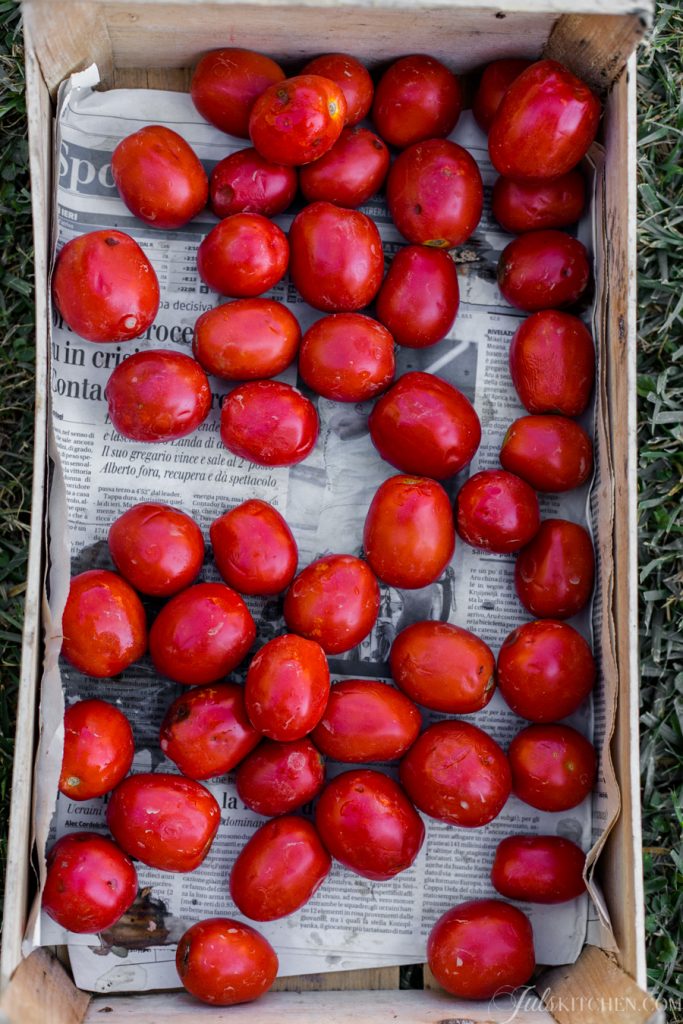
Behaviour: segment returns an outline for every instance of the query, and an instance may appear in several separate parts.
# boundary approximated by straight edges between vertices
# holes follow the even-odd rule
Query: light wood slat
[[[77,989],[57,959],[44,949],[37,949],[19,965],[10,984],[5,990],[0,1004],[0,1008],[11,1024],[82,1024],[91,998]],[[115,1024],[110,1017],[107,1024]]]
[[[544,51],[545,56],[559,61],[567,66],[603,96],[620,75],[629,57],[647,30],[649,19],[644,12],[629,13],[626,17],[616,18],[606,14],[565,14],[556,22]]]

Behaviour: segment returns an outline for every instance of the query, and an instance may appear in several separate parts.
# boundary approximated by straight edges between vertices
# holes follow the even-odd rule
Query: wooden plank
[[[57,959],[44,949],[38,949],[22,962],[16,971],[0,1002],[0,1008],[11,1024],[82,1024],[91,998],[76,988]]]
[[[593,946],[587,946],[575,964],[570,967],[556,968],[545,973],[539,986],[543,988],[543,1000],[558,1024],[607,1024],[617,1021],[621,1024],[665,1024],[654,998],[645,992],[603,951]]]
[[[110,86],[113,81],[113,66],[112,51],[102,5],[88,0],[23,0],[22,11],[25,31],[30,35],[34,52],[37,56],[45,82],[53,98],[61,81],[73,72],[83,69],[95,61],[98,65],[103,86]]]
[[[445,6],[457,11],[464,10],[493,11],[498,14],[521,12],[537,14],[548,13],[561,14],[569,12],[591,12],[595,10],[595,0],[481,0],[475,5],[469,0],[397,0],[373,0],[373,6],[382,6],[396,8],[404,7]],[[652,4],[645,0],[635,3],[630,0],[600,0],[600,6],[604,13],[615,15],[630,14],[637,10],[652,13]],[[197,7],[206,5],[206,0],[135,0],[139,6],[152,6],[160,4],[172,4]],[[355,0],[299,0],[306,6],[324,5],[333,6],[345,6]],[[274,5],[274,0],[252,0],[253,4]],[[93,2],[102,3],[112,6],[118,0],[93,0]],[[229,5],[233,0],[212,0],[217,5]]]
[[[544,56],[559,61],[567,66],[601,95],[605,94],[622,72],[629,57],[646,32],[650,22],[649,11],[642,10],[617,18],[607,14],[565,14],[556,22],[544,51]]]
[[[114,88],[144,89],[148,87],[148,73],[146,68],[122,68],[115,67],[113,74],[113,84]]]
[[[385,967],[302,975],[276,979],[272,991],[288,992],[329,991],[358,991],[395,990],[399,988],[400,974],[400,967]]]
[[[148,88],[182,92],[189,92],[191,77],[192,73],[190,68],[184,68],[150,67],[147,72],[148,84]]]

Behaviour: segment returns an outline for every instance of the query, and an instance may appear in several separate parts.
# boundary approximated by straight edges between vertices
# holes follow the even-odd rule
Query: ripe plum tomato
[[[395,760],[403,756],[418,736],[421,726],[421,715],[414,703],[398,690],[386,683],[373,680],[347,680],[333,685],[323,718],[313,732],[313,739],[324,755],[336,761],[358,763]]]
[[[500,255],[498,267],[498,284],[503,297],[514,307],[530,312],[569,305],[577,301],[585,291],[590,277],[590,266],[586,248],[581,242],[562,231],[545,230],[528,232],[511,241]]]
[[[380,190],[388,171],[390,160],[389,152],[383,141],[374,133],[364,127],[344,128],[337,141],[325,155],[300,170],[300,189],[308,202],[324,200],[343,207],[355,208],[366,202]]]
[[[42,900],[43,909],[62,927],[72,932],[90,934],[100,932],[114,925],[134,902],[138,890],[137,873],[131,861],[109,838],[89,832],[76,832],[62,836],[47,853],[47,875]]]
[[[193,354],[206,371],[222,379],[233,381],[244,381],[277,376],[294,361],[301,339],[301,330],[296,318],[284,304],[274,300],[263,298],[244,298],[219,305],[201,314],[194,325]]]
[[[150,631],[150,653],[157,671],[175,681],[187,685],[196,685],[214,682],[233,670],[244,658],[255,639],[256,631],[254,621],[244,601],[234,590],[222,583],[200,583],[190,587],[175,596],[161,609]]]
[[[316,75],[330,79],[337,84],[344,94],[347,106],[345,125],[352,127],[365,118],[371,108],[374,89],[372,79],[366,68],[355,58],[346,54],[335,53],[316,57],[301,70],[303,75]]]
[[[484,68],[472,105],[472,112],[480,128],[487,134],[504,94],[511,84],[532,62],[526,59],[506,58],[491,63]]]
[[[293,632],[318,642],[327,655],[333,655],[350,650],[358,645],[371,631],[379,613],[380,596],[378,583],[372,571],[364,561],[351,555],[339,554],[326,556],[311,563],[296,576],[284,599],[284,615],[288,628]]]
[[[190,89],[192,100],[199,113],[212,124],[228,134],[245,139],[249,137],[249,115],[256,99],[272,84],[282,81],[286,77],[279,65],[265,55],[238,48],[226,48],[209,52],[200,59],[193,74]]]
[[[105,389],[109,415],[116,430],[131,440],[146,442],[159,442],[177,439],[193,432],[207,417],[211,408],[211,389],[206,374],[200,365],[189,356],[172,350],[157,349],[135,353],[117,366],[111,374]]]
[[[95,342],[120,342],[139,337],[152,325],[159,307],[159,284],[154,268],[136,241],[128,235],[116,230],[99,230],[82,235],[66,243],[58,254],[52,280],[52,294],[57,308],[66,324],[84,339]]]
[[[494,185],[492,199],[492,214],[505,231],[517,234],[533,230],[563,228],[576,223],[584,210],[586,189],[584,176],[576,169],[558,178],[539,181],[517,181],[503,177],[498,178]]]
[[[497,847],[491,873],[491,880],[495,889],[506,898],[524,902],[555,904],[575,899],[587,890],[582,875],[586,858],[582,850],[572,841],[558,836],[514,835],[503,839]]]
[[[459,306],[459,287],[455,263],[446,252],[421,245],[408,245],[399,250],[394,258],[376,299],[376,315],[392,334],[397,344],[412,348],[428,347],[443,339],[452,328]]]
[[[226,397],[221,410],[221,438],[225,447],[240,457],[262,466],[277,466],[292,465],[305,459],[313,449],[318,435],[319,423],[315,407],[300,391],[290,385],[276,380],[250,382],[236,388]]]
[[[336,401],[357,402],[369,399],[385,390],[393,379],[395,371],[394,340],[386,328],[368,316],[357,313],[339,313],[324,317],[314,323],[304,334],[299,355],[299,372],[306,385],[322,396]]]
[[[585,83],[556,61],[544,60],[533,64],[516,77],[503,96],[490,128],[488,143],[491,160],[498,173],[517,179],[542,179],[559,177],[575,167],[588,150],[596,135],[600,117],[600,103]]]
[[[210,177],[210,196],[211,208],[217,217],[224,218],[243,212],[256,213],[268,217],[273,217],[285,211],[292,203],[297,191],[297,172],[292,168],[265,160],[252,146],[228,155],[214,167]]]
[[[486,825],[500,813],[511,792],[511,772],[507,757],[501,748],[487,733],[475,726],[459,720],[437,722],[424,731],[401,761],[400,770],[401,783],[416,807],[431,817],[462,827],[472,828]]]
[[[517,552],[531,541],[539,529],[540,514],[537,496],[532,488],[521,478],[504,470],[483,470],[471,476],[460,489],[456,499],[456,524],[458,533],[466,542],[479,549],[503,553]]]
[[[382,244],[378,229],[371,219],[359,211],[343,209],[326,202],[316,202],[305,207],[295,218],[290,229],[289,238],[291,249],[290,274],[292,281],[306,302],[318,309],[328,312],[345,312],[361,309],[372,301],[381,285],[384,267]]]
[[[363,543],[368,563],[379,579],[392,586],[407,589],[416,589],[429,585],[438,579],[452,558],[455,548],[455,536],[452,513],[448,496],[439,483],[427,478],[398,475],[390,478],[380,485],[369,507],[364,526]]]
[[[249,120],[249,132],[253,145],[261,155],[271,162],[291,166],[304,165],[317,159],[330,149],[339,137],[346,120],[347,108],[344,94],[339,85],[330,79],[317,75],[306,74],[294,77],[269,87],[255,102]]]
[[[316,826],[323,842],[333,857],[355,873],[375,881],[388,880],[411,866],[421,849],[425,834],[424,824],[400,786],[386,775],[371,769],[358,769],[341,773],[327,785],[320,795],[316,809]]]
[[[519,599],[531,614],[539,618],[567,619],[577,613],[588,603],[593,589],[595,565],[593,545],[589,534],[582,526],[563,519],[547,519],[542,522],[536,536],[518,555],[515,568],[515,585]]]
[[[298,560],[298,549],[294,538],[285,520],[271,504],[257,499],[250,499],[223,514],[210,525],[210,536],[216,565],[223,579],[239,593],[268,596],[283,592],[295,576]]]
[[[192,779],[177,775],[158,772],[134,774],[128,777],[114,790],[109,799],[106,814],[107,825],[115,839],[125,852],[151,867],[166,871],[187,872],[194,870],[205,859],[220,824],[220,811],[218,803],[208,789]]]
[[[115,676],[144,655],[147,648],[147,629],[145,612],[138,596],[130,585],[118,575],[107,570],[90,570],[72,578],[62,618],[62,654],[75,668],[87,675],[102,678]]]
[[[243,848],[233,865],[230,876],[230,893],[235,904],[245,916],[257,921],[271,921],[287,916],[300,908],[314,895],[329,873],[332,861],[313,824],[303,818],[287,815],[266,822],[256,831]]]
[[[382,458],[406,473],[418,473],[441,480],[453,476],[470,463],[476,452],[481,439],[481,426],[476,412],[466,396],[446,381],[430,373],[415,371],[404,374],[377,402],[369,416],[369,430],[372,441]]]
[[[104,795],[110,791],[123,779],[130,769],[135,749],[132,730],[128,719],[117,707],[102,700],[92,699],[79,701],[67,708],[64,717],[64,751],[58,789],[71,799],[78,801],[87,800]]]
[[[255,751],[240,764],[236,774],[236,786],[239,797],[249,808],[261,815],[276,816],[289,813],[312,800],[321,790],[325,781],[324,759],[309,738],[283,743],[264,739]]]
[[[292,634],[284,634],[273,639],[263,646],[250,662],[245,685],[245,697],[247,712],[254,727],[271,739],[284,742],[300,739],[313,730],[323,716],[329,695],[330,675],[325,653],[318,643]]]
[[[212,289],[222,294],[233,297],[254,297],[267,291],[280,281],[286,272],[289,259],[289,247],[286,236],[274,222],[258,213],[240,213],[226,218],[218,223],[201,242],[197,252],[197,264],[200,277]]]
[[[510,992],[529,981],[535,967],[535,959],[531,924],[525,914],[515,907],[496,899],[467,901],[452,908],[440,917],[430,932],[427,944],[427,956],[430,969],[441,986],[452,995],[465,999],[488,1000],[504,992]]]
[[[398,686],[415,702],[433,710],[457,715],[474,713],[487,705],[493,696],[496,683],[494,656],[487,644],[473,633],[452,624],[434,621],[415,622],[399,633],[391,647],[390,664],[392,676]]]
[[[424,140],[447,136],[453,130],[462,110],[462,97],[460,83],[454,74],[435,58],[421,55],[410,55],[397,60],[383,74],[376,88],[372,110],[372,119],[379,133],[385,141],[401,149]]]
[[[506,433],[500,453],[500,461],[505,469],[518,475],[538,491],[547,492],[563,492],[579,486],[589,478],[593,465],[592,444],[589,436],[576,422],[563,416],[546,415],[521,417],[512,424]]]
[[[211,779],[231,771],[256,747],[262,737],[251,725],[246,712],[243,688],[233,683],[221,683],[213,685],[193,688],[182,693],[168,708],[160,729],[160,747],[166,756],[175,763],[184,775],[197,780]]]
[[[203,564],[205,547],[200,527],[189,515],[169,505],[155,502],[142,502],[131,507],[114,521],[109,530],[108,545],[112,559],[120,573],[141,593],[159,597],[171,596],[194,582]]]
[[[237,920],[226,918],[211,918],[196,923],[185,932],[178,945],[176,953],[176,970],[185,989],[196,998],[211,1005],[226,1006],[249,1002],[257,999],[270,989],[277,975],[279,964],[277,956],[269,942],[254,928]]]
[[[510,370],[513,383],[521,402],[529,412],[534,414],[557,413],[567,416],[579,416],[587,406],[592,389],[595,373],[595,350],[590,332],[578,318],[570,314],[553,310],[545,310],[536,313],[524,320],[513,337],[510,348]]]
[[[566,811],[580,804],[591,791],[595,782],[597,767],[597,758],[594,746],[578,732],[569,726],[558,724],[535,724],[527,727],[517,734],[510,745],[508,754],[512,773],[512,788],[515,795],[524,802],[538,809],[551,812]]]
[[[389,171],[386,190],[388,206],[394,223],[403,236],[411,242],[441,248],[451,248],[465,242],[479,224],[483,205],[483,187],[481,175],[476,163],[468,152],[457,144],[445,139],[431,139],[412,146],[399,155]]]

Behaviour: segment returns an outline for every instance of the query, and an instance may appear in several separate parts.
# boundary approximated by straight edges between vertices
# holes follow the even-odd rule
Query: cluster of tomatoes
[[[512,304],[533,313],[516,331],[509,356],[514,385],[529,414],[511,425],[499,454],[503,469],[477,472],[460,489],[454,510],[441,483],[470,464],[482,439],[479,418],[464,394],[431,373],[409,372],[394,383],[394,343],[423,348],[447,336],[459,308],[457,274],[446,250],[467,240],[481,219],[483,194],[480,172],[470,154],[447,138],[461,113],[460,84],[450,71],[431,57],[409,56],[390,65],[375,89],[365,67],[348,55],[321,56],[290,80],[270,58],[240,50],[220,50],[201,58],[191,94],[200,113],[220,129],[254,143],[217,164],[209,181],[185,140],[166,128],[152,125],[123,140],[113,154],[113,175],[125,204],[147,224],[173,230],[210,204],[221,219],[198,247],[198,273],[211,288],[236,300],[205,312],[196,323],[192,357],[166,350],[133,353],[115,369],[106,388],[111,418],[119,432],[138,441],[171,440],[193,431],[210,411],[208,373],[238,383],[222,404],[221,437],[230,451],[261,465],[292,465],[311,453],[319,428],[314,404],[292,386],[271,379],[298,358],[301,378],[317,394],[349,403],[380,396],[369,417],[370,436],[382,458],[402,472],[381,484],[368,510],[363,534],[364,560],[345,554],[325,556],[297,573],[298,549],[288,524],[270,503],[250,499],[216,519],[209,534],[221,583],[196,583],[206,552],[200,527],[182,511],[157,503],[136,504],[110,526],[109,549],[118,573],[94,569],[73,578],[63,618],[63,654],[78,670],[101,679],[116,675],[148,651],[158,673],[190,688],[170,705],[161,727],[160,747],[183,773],[129,773],[135,749],[130,725],[122,711],[101,700],[80,701],[66,711],[61,792],[78,801],[108,794],[107,823],[114,840],[84,832],[65,836],[50,850],[43,906],[71,931],[96,932],[112,925],[136,898],[134,858],[160,870],[190,872],[204,860],[220,825],[219,804],[201,782],[234,770],[244,805],[272,819],[258,829],[232,866],[229,890],[238,909],[253,921],[274,920],[302,907],[324,881],[334,859],[368,879],[389,879],[412,865],[425,839],[422,813],[459,827],[483,827],[500,813],[511,792],[534,808],[559,812],[580,804],[594,785],[597,758],[590,742],[560,720],[577,709],[593,687],[597,668],[587,642],[565,620],[585,606],[593,588],[594,560],[590,537],[581,526],[557,518],[541,521],[536,491],[562,492],[585,482],[592,469],[592,442],[574,419],[586,408],[594,382],[592,337],[577,316],[555,309],[578,300],[589,280],[589,263],[583,245],[559,229],[577,221],[586,196],[578,165],[598,130],[599,101],[557,62],[499,61],[485,69],[473,107],[501,176],[494,189],[493,213],[505,229],[522,232],[501,254],[500,290]],[[449,623],[418,621],[399,634],[389,656],[394,683],[350,679],[331,687],[327,656],[353,649],[371,632],[379,613],[379,581],[408,590],[436,582],[453,556],[457,532],[464,541],[482,550],[517,554],[515,577],[520,601],[537,618],[510,633],[497,658],[478,636]],[[91,342],[123,341],[143,334],[156,315],[160,295],[153,267],[131,237],[102,230],[68,242],[56,261],[53,296],[66,323]],[[435,924],[428,943],[429,964],[445,989],[478,999],[526,982],[535,967],[531,927],[522,911],[500,900],[480,900],[454,907]],[[277,972],[277,956],[263,937],[246,924],[220,917],[191,926],[178,947],[177,968],[186,989],[210,1003],[251,1000],[269,988]],[[511,836],[498,846],[492,871],[493,886],[508,899],[553,903],[574,898],[584,890],[582,850],[559,836]],[[505,751],[483,730],[456,717],[422,728],[419,706],[449,715],[471,715],[491,701],[496,683],[511,709],[530,722]],[[257,629],[242,595],[283,595],[287,632],[265,644],[250,660],[244,687],[223,680],[251,650]],[[375,223],[355,208],[375,194],[385,184],[390,216],[410,244],[398,252],[383,282],[383,247]],[[287,271],[305,301],[327,314],[302,336],[297,320],[283,304],[262,297]],[[324,757],[354,765],[399,760],[400,784],[374,768],[354,768],[325,783]],[[288,238],[269,218],[289,207],[298,186],[309,203],[294,219]],[[149,630],[140,594],[166,600]],[[292,813],[316,797],[315,824]],[[358,124],[371,111],[377,133]],[[357,312],[374,301],[375,318]],[[387,144],[400,151],[391,164]]]

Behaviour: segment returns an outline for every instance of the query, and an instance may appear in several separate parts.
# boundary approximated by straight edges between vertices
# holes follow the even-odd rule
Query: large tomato
[[[553,904],[575,899],[586,891],[583,873],[586,858],[581,848],[566,838],[548,835],[544,836],[516,835],[504,838],[497,847],[491,872],[491,880],[495,889],[506,898],[522,902]]]
[[[545,310],[536,313],[524,320],[515,333],[510,346],[510,371],[514,386],[522,403],[529,412],[534,414],[557,413],[567,416],[579,416],[587,406],[592,390],[595,373],[595,350],[590,332],[578,318],[570,314],[554,310]]]
[[[289,247],[287,238],[280,228],[272,221],[258,213],[239,213],[225,218],[218,223],[201,242],[197,252],[197,266],[200,277],[212,289],[222,294],[233,297],[254,297],[266,292],[281,280],[287,269],[289,258]]]
[[[532,488],[521,478],[504,470],[483,470],[470,477],[461,488],[456,498],[456,521],[458,533],[466,542],[477,548],[502,553],[508,553],[518,551],[531,541],[538,531],[540,523],[540,514],[537,496]]]
[[[508,428],[500,452],[500,462],[505,469],[519,476],[537,490],[544,492],[563,492],[579,486],[589,478],[593,466],[592,443],[588,434],[574,421],[562,416],[545,415],[520,417]]]
[[[275,300],[255,297],[240,299],[220,305],[204,312],[196,321],[193,340],[193,354],[207,372],[226,380],[243,381],[277,376],[294,361],[301,338],[301,330],[297,319],[285,305]]]
[[[245,139],[249,137],[249,116],[256,99],[272,84],[282,81],[286,76],[277,63],[264,55],[240,48],[224,48],[207,53],[199,61],[194,71],[190,87],[190,92],[194,105],[204,118],[226,133]]]
[[[71,799],[80,801],[102,796],[112,790],[127,774],[132,764],[135,747],[131,726],[123,712],[113,705],[97,699],[79,701],[67,708],[64,717],[64,747],[62,765],[59,782],[59,790]]]
[[[492,196],[492,214],[505,231],[516,234],[533,230],[562,228],[576,223],[583,212],[586,196],[586,185],[584,175],[576,169],[558,178],[541,181],[516,181],[501,176],[495,183]]]
[[[595,748],[587,739],[570,726],[558,724],[533,724],[517,734],[510,745],[508,754],[512,775],[512,788],[515,795],[524,802],[538,809],[551,812],[566,811],[580,804],[592,790],[596,779],[597,759]]]
[[[446,252],[421,245],[409,245],[400,249],[394,258],[376,299],[376,315],[392,334],[398,344],[411,348],[422,348],[435,344],[446,336],[453,325],[459,306],[459,287],[455,263]]]
[[[389,168],[390,158],[388,148],[378,136],[365,127],[344,128],[338,140],[325,155],[301,169],[300,176],[301,191],[309,202],[320,200],[328,201],[343,207],[355,208],[366,202],[380,190]]]
[[[346,100],[340,86],[330,79],[317,75],[306,74],[294,77],[269,87],[255,102],[249,120],[249,133],[254,146],[261,155],[271,162],[286,165],[304,165],[319,158],[332,147],[344,127],[347,111]]]
[[[472,104],[472,112],[479,126],[484,132],[488,133],[503,96],[512,83],[532,62],[526,59],[512,58],[506,58],[489,63],[483,70]]]
[[[369,399],[385,390],[393,379],[395,370],[394,340],[388,330],[370,317],[359,313],[339,313],[324,317],[314,323],[304,334],[299,355],[299,372],[306,385],[322,396],[336,401],[357,402]]]
[[[223,444],[236,455],[262,466],[281,466],[292,465],[305,459],[313,449],[318,435],[319,423],[315,407],[300,391],[288,384],[273,380],[249,382],[234,389],[227,397],[222,406],[220,431]]]
[[[241,212],[257,213],[267,217],[273,217],[285,211],[292,203],[296,194],[298,180],[296,171],[292,168],[265,160],[252,146],[228,155],[214,167],[210,179],[210,197],[212,210],[218,218],[225,218]]]
[[[594,551],[590,536],[583,526],[561,519],[549,519],[542,522],[535,537],[518,555],[515,567],[515,586],[520,600],[530,613],[539,618],[570,618],[588,603],[593,590],[595,567]]]
[[[462,95],[459,81],[451,71],[435,58],[423,55],[411,55],[399,59],[384,72],[376,88],[372,110],[372,119],[381,136],[389,143],[401,149],[423,140],[447,136],[454,128],[462,110]]]
[[[176,967],[180,980],[187,991],[200,1000],[211,1005],[223,1006],[234,1005],[255,1000],[267,992],[275,980],[279,965],[277,955],[266,939],[249,925],[229,918],[213,918],[198,922],[186,931],[179,942],[176,953]]]
[[[248,715],[255,728],[271,739],[279,741],[293,741],[303,737],[313,730],[323,716],[330,692],[330,673],[325,653],[318,643],[292,634],[286,634],[274,638],[262,647],[252,660],[247,675],[245,686],[245,700]]]
[[[553,230],[529,231],[508,244],[501,254],[498,266],[498,285],[503,296],[513,306],[530,312],[573,304],[579,299],[587,287],[590,275],[590,265],[586,248],[581,242],[562,231]]]
[[[302,74],[322,76],[335,82],[343,92],[347,106],[345,124],[351,128],[366,117],[371,107],[374,90],[372,79],[366,68],[355,58],[347,54],[333,53],[316,57],[302,68]]]
[[[275,816],[288,813],[311,801],[321,790],[325,781],[324,759],[309,738],[303,738],[290,742],[264,740],[239,766],[236,773],[236,786],[239,797],[249,808],[262,815]]]
[[[147,646],[147,629],[145,612],[138,596],[129,584],[119,576],[107,570],[90,570],[72,578],[62,618],[62,655],[76,668],[87,675],[103,678],[117,675],[145,653]]]
[[[109,838],[88,832],[76,832],[64,836],[53,845],[47,855],[47,874],[42,899],[43,909],[60,925],[71,932],[93,934],[111,927],[134,902],[138,890],[137,873],[131,861]]]
[[[250,499],[223,514],[210,525],[210,536],[216,565],[223,579],[236,590],[244,594],[272,595],[284,591],[295,576],[298,559],[298,549],[294,538],[285,520],[271,504],[257,499]]]
[[[397,689],[381,681],[347,679],[332,686],[326,710],[321,721],[313,732],[313,739],[322,753],[333,760],[351,763],[365,763],[394,760],[403,756],[418,736],[421,726],[421,715],[413,702]]]
[[[141,593],[159,597],[171,596],[194,582],[203,564],[205,548],[200,528],[189,515],[172,506],[156,502],[144,502],[133,506],[116,519],[109,529],[108,544],[112,559],[120,573]]]

